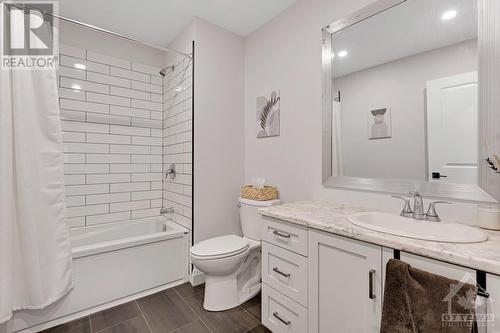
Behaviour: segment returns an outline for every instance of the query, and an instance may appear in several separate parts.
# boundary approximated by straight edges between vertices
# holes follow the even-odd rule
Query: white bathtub
[[[163,217],[156,217],[146,219],[70,230],[73,256],[74,282],[74,289],[63,299],[43,310],[25,311],[16,312],[12,320],[7,323],[5,332],[35,332],[98,311],[180,284],[187,281],[188,267],[188,249],[189,239],[188,230]]]

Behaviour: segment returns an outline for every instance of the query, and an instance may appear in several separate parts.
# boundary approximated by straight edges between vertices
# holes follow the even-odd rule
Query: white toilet
[[[220,311],[236,307],[257,294],[261,288],[261,218],[257,213],[257,208],[281,204],[279,200],[257,201],[239,198],[240,206],[240,220],[243,233],[243,237],[235,235],[226,235],[205,240],[194,245],[190,250],[190,255],[192,262],[201,272],[205,273],[206,277],[204,307],[207,311]]]

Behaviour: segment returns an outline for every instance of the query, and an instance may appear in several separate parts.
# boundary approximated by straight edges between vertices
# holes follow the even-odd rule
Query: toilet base
[[[204,303],[203,304],[204,309],[208,311],[224,311],[238,306],[257,295],[261,289],[261,284],[256,285],[249,289],[249,292],[246,293],[242,299],[237,287],[237,281],[236,277],[232,279],[217,277],[207,277],[206,279]]]
[[[261,289],[260,248],[249,255],[238,271],[229,276],[214,276],[206,275],[204,302],[203,306],[206,311],[222,311],[236,307],[250,299],[259,293]]]

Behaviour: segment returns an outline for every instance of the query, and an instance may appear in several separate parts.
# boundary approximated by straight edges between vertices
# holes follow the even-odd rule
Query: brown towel
[[[398,260],[391,259],[387,265],[381,328],[381,333],[435,333],[440,332],[471,333],[475,311],[474,306],[477,293],[476,286],[429,273],[412,267],[406,263]]]

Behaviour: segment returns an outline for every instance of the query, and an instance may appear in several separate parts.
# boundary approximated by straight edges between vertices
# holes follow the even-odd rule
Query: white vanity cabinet
[[[308,245],[308,231],[306,227],[277,220],[271,218],[263,217],[262,268],[262,323],[274,333],[307,333],[308,313],[307,305],[308,299],[308,260],[307,255]]]
[[[486,331],[489,333],[500,333],[500,276],[489,274],[487,274],[486,280],[487,290],[490,296],[490,300],[487,311],[490,316],[490,324]]]
[[[460,281],[465,277],[469,283],[486,283],[486,290],[490,297],[486,307],[482,308],[480,314],[489,316],[495,321],[478,325],[478,333],[500,333],[500,276],[483,273],[479,274],[473,269],[444,262],[344,237],[271,218],[264,217],[262,252],[262,323],[274,333],[371,333],[379,332],[381,318],[386,265],[388,260],[396,256],[413,267]],[[485,301],[482,296],[478,296],[478,301]]]
[[[329,333],[334,332],[351,333],[358,333],[379,332],[380,328],[382,297],[381,269],[382,247],[345,238],[314,230],[309,230],[308,234],[309,272],[309,333]]]
[[[415,268],[446,277],[448,278],[466,282],[472,284],[477,284],[477,279],[476,270],[424,257],[404,252],[399,252],[400,259]],[[486,318],[487,313],[492,311],[491,307],[492,303],[478,293],[477,302],[476,315]],[[383,281],[385,281],[385,266],[388,260],[394,257],[394,249],[383,248],[383,262],[384,266]],[[488,328],[488,323],[483,319],[478,319],[478,333],[495,332],[492,326]],[[492,286],[487,283],[487,291],[490,295],[493,293]],[[499,325],[496,332],[500,332],[500,327]],[[485,277],[489,275],[485,273]]]

